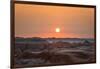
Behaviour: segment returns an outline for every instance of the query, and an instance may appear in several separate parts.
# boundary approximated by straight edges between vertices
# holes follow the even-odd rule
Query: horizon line
[[[96,39],[94,38],[89,38],[81,37],[83,38],[79,37],[18,37],[20,36],[14,38],[64,38],[62,39],[66,38],[75,39]]]

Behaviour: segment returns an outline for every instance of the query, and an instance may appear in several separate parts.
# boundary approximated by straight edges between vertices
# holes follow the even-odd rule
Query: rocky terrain
[[[65,65],[70,64],[75,64],[79,63],[77,64],[86,63],[92,63],[96,62],[95,55],[96,55],[95,52],[95,46],[94,42],[85,41],[83,42],[77,43],[61,42],[54,42],[50,43],[43,40],[41,43],[41,41],[37,42],[39,41],[31,43],[23,42],[15,42],[14,59],[14,67],[28,67],[33,66],[31,67],[36,66],[51,65],[67,64]]]

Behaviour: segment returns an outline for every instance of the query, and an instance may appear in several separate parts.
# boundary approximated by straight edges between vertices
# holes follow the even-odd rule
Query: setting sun
[[[60,32],[60,28],[56,28],[55,32],[56,30],[56,32]]]

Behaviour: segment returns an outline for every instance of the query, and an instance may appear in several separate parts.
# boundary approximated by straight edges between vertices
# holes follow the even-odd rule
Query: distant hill
[[[81,41],[82,42],[87,41],[94,42],[94,39],[90,38],[46,38],[34,37],[29,38],[19,37],[15,37],[15,41],[18,42],[60,42],[58,41],[65,42],[80,42]]]
[[[36,37],[28,38],[16,37],[15,40],[17,42],[45,42],[47,40],[42,38]]]

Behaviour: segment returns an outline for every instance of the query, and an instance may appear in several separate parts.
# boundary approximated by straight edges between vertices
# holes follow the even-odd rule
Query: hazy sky
[[[16,4],[15,7],[15,36],[18,37],[57,37],[62,38],[66,37],[71,38],[93,38],[94,36],[94,9],[92,8],[84,8],[80,7],[82,8],[76,7],[67,7],[53,6],[37,5],[21,4]],[[60,32],[55,32],[56,28],[59,28],[60,30]]]

